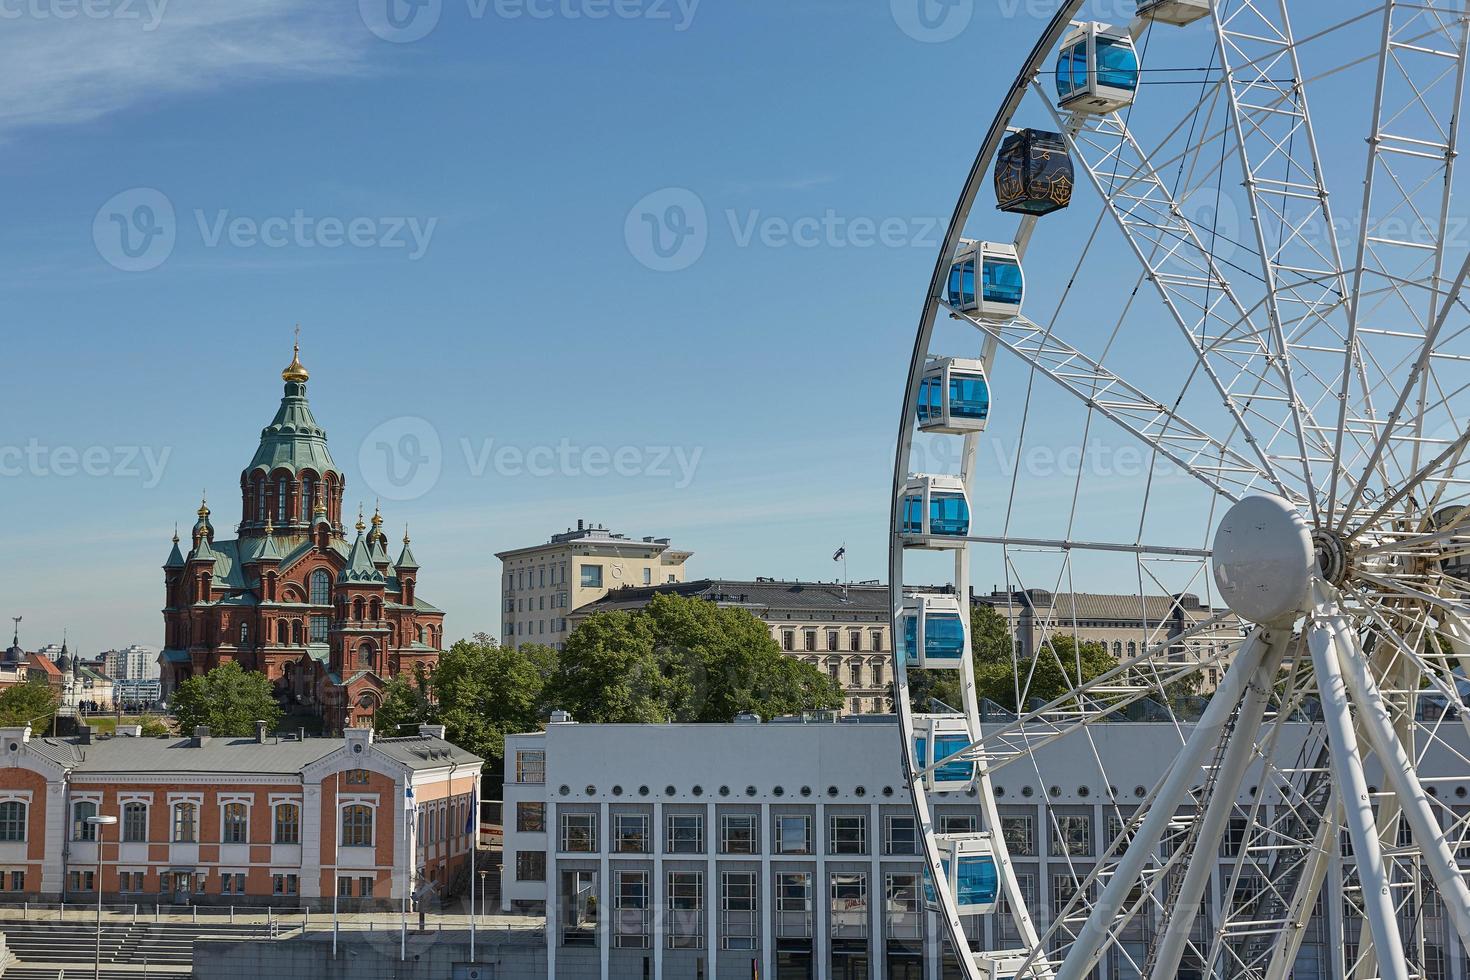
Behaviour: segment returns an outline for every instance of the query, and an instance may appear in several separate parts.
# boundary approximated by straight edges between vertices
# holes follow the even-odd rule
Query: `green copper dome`
[[[340,473],[328,449],[325,430],[315,420],[307,401],[305,381],[287,380],[280,406],[271,424],[262,430],[260,444],[247,469],[271,471],[284,468],[296,473],[309,469],[320,475],[330,472]]]

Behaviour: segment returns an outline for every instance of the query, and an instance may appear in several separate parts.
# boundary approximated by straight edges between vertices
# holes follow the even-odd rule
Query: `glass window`
[[[538,750],[517,751],[516,762],[516,782],[537,784],[544,783],[545,769],[545,752]]]
[[[649,817],[645,814],[618,813],[613,815],[613,828],[614,836],[613,849],[615,853],[646,853],[650,852],[649,839]]]
[[[919,939],[922,934],[922,920],[920,905],[919,876],[911,873],[891,873],[886,875],[886,891],[887,933],[890,939]]]
[[[757,816],[753,814],[726,814],[721,816],[721,836],[720,851],[725,854],[756,854],[758,850],[757,829]]]
[[[303,478],[299,511],[301,522],[309,522],[311,518],[311,511],[314,498],[314,484],[310,477]]]
[[[952,373],[949,381],[950,413],[953,417],[982,420],[988,418],[989,398],[989,390],[985,379],[972,375],[960,375]]]
[[[1130,42],[1119,39],[1099,37],[1096,41],[1098,84],[1131,91],[1136,90],[1139,74],[1139,67],[1136,51]]]
[[[948,285],[948,296],[950,305],[962,310],[973,308],[975,304],[975,259],[971,257],[952,264]]]
[[[546,855],[544,851],[518,851],[516,855],[516,881],[545,881]]]
[[[645,567],[642,572],[642,581],[645,586],[651,584],[652,572],[651,568]]]
[[[973,833],[977,832],[977,817],[972,814],[944,814],[939,817],[940,832],[944,834],[952,834]]]
[[[777,938],[806,938],[811,936],[812,922],[811,874],[806,872],[780,874],[776,876]]]
[[[518,832],[525,832],[540,833],[545,831],[545,804],[541,802],[517,802],[516,807],[516,828]]]
[[[619,871],[614,873],[614,947],[619,948],[647,948],[649,944],[649,875],[645,872]]]
[[[11,800],[0,803],[0,841],[11,842],[18,842],[26,840],[26,827],[27,807],[24,802]]]
[[[876,652],[881,652],[883,649],[883,634],[881,630],[870,630],[870,637],[871,649]]]
[[[1051,830],[1050,852],[1052,856],[1085,856],[1091,853],[1091,817],[1085,814],[1054,814]]]
[[[330,605],[330,578],[327,571],[318,569],[310,577],[310,602],[314,605]]]
[[[895,815],[886,817],[885,839],[885,853],[891,855],[910,855],[918,853],[918,847],[915,818],[911,816],[899,816]]]
[[[221,839],[223,843],[248,843],[247,807],[242,803],[228,803],[223,807],[222,822],[222,835]]]
[[[345,771],[344,780],[348,785],[367,785],[370,780],[370,776],[367,770],[363,769],[350,769]]]
[[[582,588],[588,588],[599,589],[603,587],[603,566],[595,564],[582,564],[580,568],[580,584]]]
[[[704,931],[702,925],[703,895],[703,873],[694,871],[670,871],[668,875],[667,905],[668,909],[668,949],[698,949],[704,946]]]
[[[371,807],[361,804],[353,804],[343,808],[341,820],[342,824],[341,846],[354,847],[370,847],[374,845],[374,813]]]
[[[849,652],[859,652],[861,648],[862,632],[854,629],[848,631],[848,646]]]
[[[73,841],[96,841],[96,826],[87,822],[89,818],[95,817],[97,813],[97,804],[90,801],[79,801],[73,804]]]
[[[724,872],[721,877],[721,899],[723,947],[730,950],[752,950],[758,947],[759,926],[757,917],[756,876],[754,872]]]
[[[148,804],[136,801],[124,804],[122,809],[123,819],[123,841],[128,842],[145,842],[148,838],[147,820],[148,816]]]
[[[703,814],[670,814],[667,819],[666,853],[704,853],[703,829]]]
[[[782,633],[782,648],[786,651],[793,651],[795,648],[794,631],[785,629]]]
[[[862,686],[862,667],[861,663],[851,663],[849,666],[849,677],[850,685],[854,687],[858,687]]]
[[[1031,815],[1001,816],[1002,832],[1010,857],[1034,857],[1037,853],[1037,847],[1035,829],[1035,818]]]
[[[329,643],[330,618],[326,616],[314,615],[309,618],[309,642],[316,644]]]
[[[829,878],[830,898],[830,924],[832,938],[866,938],[868,930],[867,877],[864,873],[834,872]]]
[[[812,854],[810,836],[810,818],[803,815],[781,815],[776,819],[776,852],[783,854]]]
[[[186,802],[173,805],[173,813],[172,842],[197,842],[198,808],[196,804]]]
[[[293,803],[280,803],[275,808],[275,819],[274,842],[280,844],[300,844],[300,809],[298,805]]]
[[[288,520],[288,481],[284,478],[279,478],[277,484],[277,509],[276,524],[285,525]]]
[[[860,814],[829,816],[829,854],[836,855],[847,854],[858,855],[867,853],[866,830],[866,817]]]
[[[929,513],[929,533],[935,535],[963,536],[969,534],[969,509],[963,494],[953,492],[931,491]]]
[[[840,649],[839,642],[839,632],[835,629],[830,629],[826,631],[826,649],[830,652],[835,652]]]
[[[567,813],[561,815],[561,850],[567,852],[595,852],[597,848],[596,827],[597,816],[591,813]]]

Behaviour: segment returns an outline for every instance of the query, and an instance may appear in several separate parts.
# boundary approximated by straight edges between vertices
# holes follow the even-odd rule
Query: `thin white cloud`
[[[357,72],[372,39],[355,15],[355,5],[324,4],[311,0],[110,0],[104,16],[75,15],[62,20],[57,13],[76,10],[74,5],[36,0],[6,7],[0,23],[0,84],[8,95],[0,104],[0,137],[26,127],[85,123],[115,112],[240,81],[263,81]]]

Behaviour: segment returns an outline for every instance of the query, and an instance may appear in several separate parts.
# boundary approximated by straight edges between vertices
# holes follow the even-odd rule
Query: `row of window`
[[[372,806],[353,804],[341,808],[341,846],[374,846],[374,812]],[[172,804],[169,841],[176,843],[198,843],[200,830],[200,806],[192,801]],[[245,844],[250,842],[248,805],[232,801],[221,806],[220,844]],[[301,805],[294,803],[280,803],[273,807],[273,844],[299,844],[301,832]],[[150,804],[134,801],[123,804],[121,822],[121,841],[131,843],[144,843],[150,840],[148,829]],[[17,801],[0,802],[0,841],[25,840],[25,804]],[[72,804],[72,840],[82,842],[97,841],[97,826],[89,821],[99,815],[96,802],[83,800]]]
[[[870,849],[867,814],[829,814],[827,818],[826,853],[830,855],[867,855]],[[705,816],[700,812],[666,814],[662,852],[669,854],[702,854],[706,852]],[[759,815],[751,813],[723,814],[719,819],[718,854],[753,855],[761,853]],[[615,854],[647,854],[653,852],[649,815],[642,813],[614,813],[609,851]],[[809,855],[816,852],[810,815],[790,814],[773,818],[773,853],[787,855]],[[560,815],[559,849],[568,853],[591,853],[599,851],[597,813],[564,813]],[[893,815],[884,818],[883,854],[908,856],[918,852],[914,817]],[[544,803],[517,803],[517,830],[523,832],[545,831]]]
[[[564,633],[567,629],[567,619],[563,617],[554,617],[548,620],[544,619],[533,621],[528,620],[518,623],[512,620],[507,620],[505,624],[504,637],[532,635],[544,635],[549,631],[555,634]]]
[[[704,871],[667,871],[664,886],[662,929],[668,949],[703,949],[706,941],[706,881]],[[752,871],[727,871],[719,874],[719,937],[723,950],[756,950],[761,934],[757,873]],[[647,949],[651,945],[654,906],[648,871],[615,870],[612,882],[612,937],[615,948]],[[562,945],[594,946],[598,927],[597,871],[577,870],[561,873],[559,902]],[[828,923],[833,939],[867,939],[870,929],[868,874],[859,872],[832,872],[828,877]],[[815,926],[814,877],[811,872],[776,873],[773,892],[777,939],[811,938]],[[921,936],[920,879],[914,872],[893,872],[884,874],[886,930],[890,939],[917,939]]]
[[[199,872],[179,873],[159,871],[157,875],[157,893],[172,894],[180,891],[199,894],[207,893],[207,874]],[[118,892],[125,894],[142,894],[148,892],[146,871],[122,871],[118,873]],[[247,895],[245,872],[221,872],[217,875],[219,895]],[[292,873],[272,873],[272,894],[279,896],[294,896],[299,894],[299,875]],[[75,869],[68,873],[68,891],[73,892],[90,892],[95,890],[96,884],[95,870]],[[24,891],[24,872],[10,873],[11,891]],[[4,878],[0,875],[0,890],[3,890]]]
[[[885,652],[884,631],[880,629],[868,629],[869,645],[865,650],[863,646],[863,629],[847,629],[846,648],[842,646],[840,629],[830,628],[825,631],[825,646],[820,649],[831,652]],[[808,652],[818,652],[818,630],[814,628],[803,629],[801,650]],[[781,643],[784,650],[790,652],[797,650],[796,630],[784,628],[781,632]]]
[[[303,625],[301,620],[282,620],[276,622],[276,645],[303,645]],[[331,620],[327,615],[308,616],[306,639],[313,644],[327,644],[330,639]],[[432,627],[419,626],[414,629],[418,644],[439,648],[442,638],[442,630]],[[241,621],[238,628],[238,646],[245,647],[250,645],[250,623]],[[368,617],[375,620],[381,618],[380,610],[376,608],[378,600],[373,600],[373,606]],[[361,599],[354,604],[354,618],[362,621]],[[395,626],[390,631],[390,644],[397,642]]]
[[[419,807],[417,819],[417,839],[419,846],[439,843],[452,838],[462,838],[472,833],[471,802],[469,796],[460,796],[453,799]]]

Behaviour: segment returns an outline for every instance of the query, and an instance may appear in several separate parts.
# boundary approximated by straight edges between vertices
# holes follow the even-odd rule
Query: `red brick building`
[[[126,726],[117,738],[44,738],[25,728],[0,729],[0,893],[39,901],[96,901],[100,846],[102,892],[123,902],[310,905],[330,904],[334,891],[352,907],[398,907],[403,894],[445,894],[466,864],[478,825],[475,796],[483,760],[443,740],[443,729],[424,725],[417,736],[376,740],[370,729],[350,729],[342,739],[273,737],[221,738],[202,731],[191,738],[143,738]],[[115,817],[116,824],[95,826],[88,817]]]
[[[177,536],[165,566],[165,642],[160,658],[164,696],[185,679],[232,660],[268,675],[286,706],[304,706],[322,716],[329,732],[369,723],[389,678],[420,663],[432,669],[443,643],[443,612],[417,596],[418,567],[405,532],[397,560],[390,560],[380,512],[366,525],[359,507],[354,538],[349,542],[342,517],[345,479],[328,450],[326,432],[315,420],[306,397],[307,372],[296,355],[282,374],[286,389],[278,410],[240,478],[241,515],[234,540],[218,537],[206,502],[200,506],[186,555]]]

